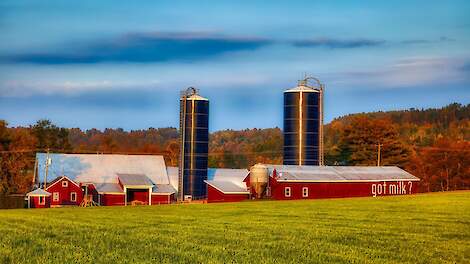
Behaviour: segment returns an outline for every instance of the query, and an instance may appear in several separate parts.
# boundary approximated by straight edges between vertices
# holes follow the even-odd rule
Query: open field
[[[369,263],[373,262],[396,263],[470,263],[470,192],[453,192],[394,197],[341,199],[277,202],[251,202],[216,204],[175,205],[142,207],[118,207],[17,210],[0,210],[0,263],[133,263],[164,263],[185,262],[197,263],[246,262],[255,263],[270,262],[291,263],[302,262]]]

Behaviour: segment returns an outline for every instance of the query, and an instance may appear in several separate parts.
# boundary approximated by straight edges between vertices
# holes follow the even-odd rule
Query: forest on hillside
[[[325,160],[327,165],[376,165],[378,149],[380,144],[381,165],[397,165],[422,179],[421,185],[422,191],[443,191],[461,189],[470,189],[470,105],[451,104],[440,109],[413,109],[398,111],[353,114],[338,118],[325,125]],[[177,128],[151,128],[144,130],[107,129],[103,131],[95,129],[83,130],[76,128],[60,128],[48,120],[40,120],[34,125],[27,127],[9,127],[6,121],[0,120],[0,193],[25,193],[31,186],[36,152],[87,153],[156,154],[162,154],[169,166],[177,166],[179,153],[178,134]],[[258,162],[274,164],[282,164],[283,131],[279,128],[262,129],[226,130],[211,133],[209,147],[209,167],[247,168]]]

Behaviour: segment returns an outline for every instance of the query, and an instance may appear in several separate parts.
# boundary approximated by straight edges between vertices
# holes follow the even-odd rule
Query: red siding
[[[329,182],[331,183],[315,183],[277,182],[272,188],[272,197],[277,200],[307,199],[326,198],[360,197],[369,196],[377,196],[400,195],[417,193],[418,189],[418,181],[394,181],[388,182],[378,181],[376,182],[361,182],[339,183]],[[285,187],[291,187],[291,197],[285,197]],[[302,197],[302,187],[308,187],[308,197]]]
[[[208,185],[208,190],[207,201],[208,203],[219,202],[236,202],[245,200],[249,199],[249,195],[247,194],[225,194],[210,185]]]
[[[47,192],[51,193],[50,200],[51,200],[51,204],[52,206],[57,205],[78,205],[82,202],[83,196],[82,189],[73,182],[71,181],[66,178],[63,178],[46,188]],[[59,193],[59,201],[53,201],[54,193],[55,192]],[[72,191],[76,193],[76,200],[75,202],[71,201],[71,195]],[[61,183],[65,181],[69,182],[67,187],[63,187]]]
[[[100,204],[103,206],[107,206],[124,205],[125,201],[125,195],[123,194],[101,194],[100,197]]]
[[[39,197],[37,196],[33,196],[29,197],[30,201],[29,200],[30,204],[29,203],[30,208],[49,208],[50,206],[51,201],[51,197],[45,197],[45,204],[43,205],[39,204]]]
[[[152,205],[163,204],[167,204],[171,203],[174,199],[174,194],[169,195],[165,194],[152,194]]]

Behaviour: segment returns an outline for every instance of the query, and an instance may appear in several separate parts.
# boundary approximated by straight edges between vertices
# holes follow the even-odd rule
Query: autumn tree
[[[60,128],[55,125],[49,120],[44,119],[38,121],[32,128],[32,132],[37,139],[37,143],[36,147],[40,150],[50,149],[54,151],[67,152],[71,151],[72,147],[70,143],[68,138],[69,134],[67,128]]]
[[[381,119],[376,119],[361,115],[355,117],[345,126],[340,143],[340,149],[339,154],[336,158],[348,165],[376,165],[377,161],[378,145],[381,144],[381,165],[393,165],[403,167],[407,162],[409,155],[409,149],[400,139],[397,127],[390,120],[385,118]]]

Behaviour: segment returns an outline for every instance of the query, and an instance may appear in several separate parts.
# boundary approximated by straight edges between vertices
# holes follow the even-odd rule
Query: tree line
[[[377,165],[380,144],[380,165],[392,165],[401,167],[420,178],[422,191],[443,191],[461,189],[470,189],[470,105],[451,104],[445,107],[437,109],[412,109],[400,111],[380,112],[353,114],[338,118],[325,125],[325,165]],[[177,166],[179,154],[179,136],[176,128],[152,128],[141,130],[106,129],[102,131],[96,129],[82,130],[78,128],[66,128],[58,127],[48,120],[40,120],[30,127],[9,127],[6,121],[0,120],[0,193],[23,193],[28,191],[31,186],[36,152],[87,153],[158,154],[163,155],[168,166]],[[258,162],[273,164],[282,164],[283,131],[279,128],[263,129],[225,130],[211,133],[209,141],[209,167],[246,168]]]

